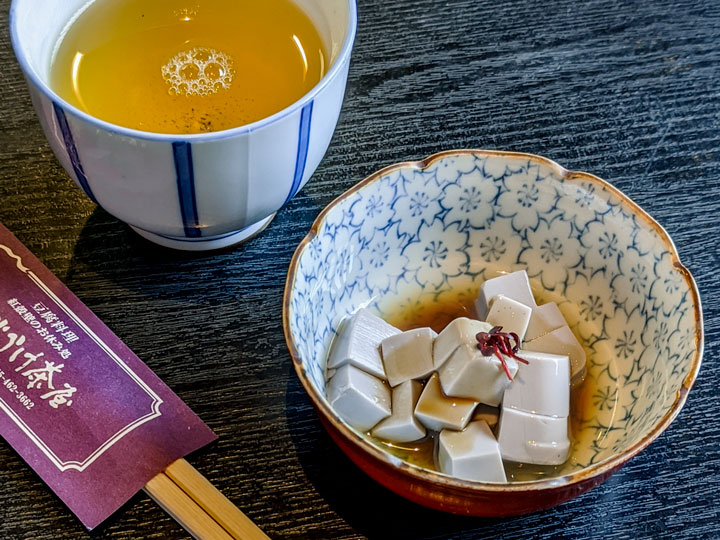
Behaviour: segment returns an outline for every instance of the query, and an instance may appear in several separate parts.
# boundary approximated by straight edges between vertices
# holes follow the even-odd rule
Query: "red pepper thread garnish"
[[[519,349],[519,339],[516,333],[511,332],[509,333],[502,332],[502,326],[495,326],[488,332],[479,332],[476,336],[478,343],[478,348],[484,356],[490,356],[494,354],[498,357],[509,380],[513,380],[503,354],[523,363],[528,364],[527,360],[520,357],[516,354]],[[514,344],[510,341],[514,341]]]

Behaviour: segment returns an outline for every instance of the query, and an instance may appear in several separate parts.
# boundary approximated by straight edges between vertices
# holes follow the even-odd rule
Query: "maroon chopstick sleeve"
[[[159,378],[58,279],[4,227],[0,224],[0,434],[89,529],[94,528],[119,508],[151,479],[174,461],[213,441],[216,436]]]

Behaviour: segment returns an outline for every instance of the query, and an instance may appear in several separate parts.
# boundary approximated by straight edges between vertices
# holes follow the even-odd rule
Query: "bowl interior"
[[[312,397],[325,404],[325,365],[329,348],[341,321],[360,307],[369,307],[380,315],[421,308],[429,300],[475,296],[482,282],[503,272],[526,269],[539,302],[556,301],[588,355],[588,380],[574,397],[585,405],[575,408],[573,456],[557,474],[570,473],[610,459],[649,435],[656,436],[677,412],[700,364],[702,327],[699,300],[691,275],[679,263],[672,243],[663,229],[626,197],[600,179],[584,173],[569,173],[550,161],[527,154],[480,152],[445,152],[422,162],[390,167],[358,185],[325,210],[299,249],[288,280],[286,330],[291,349],[301,363],[301,377]]]

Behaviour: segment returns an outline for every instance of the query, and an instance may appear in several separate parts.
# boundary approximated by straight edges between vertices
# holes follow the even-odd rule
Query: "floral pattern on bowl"
[[[556,302],[587,350],[590,383],[583,386],[584,399],[593,401],[593,414],[574,420],[580,427],[572,456],[556,478],[531,482],[539,489],[598,478],[620,465],[654,440],[678,413],[697,374],[702,352],[702,317],[699,297],[692,276],[679,262],[676,250],[666,232],[633,202],[609,184],[587,173],[570,173],[550,160],[526,154],[479,151],[453,151],[435,155],[421,162],[400,164],[380,171],[338,198],[320,215],[295,254],[287,282],[284,318],[286,337],[298,374],[325,422],[332,424],[376,459],[395,465],[397,460],[354,431],[332,412],[324,396],[326,356],[340,322],[360,307],[369,307],[381,316],[399,305],[414,306],[429,295],[438,300],[460,290],[473,297],[483,281],[504,272],[527,269],[537,298]],[[444,475],[402,464],[403,474],[434,482]],[[473,490],[471,483],[445,478],[443,482]],[[488,489],[488,484],[475,483],[477,489]],[[504,486],[513,491],[523,484]],[[416,497],[419,502],[440,506]]]

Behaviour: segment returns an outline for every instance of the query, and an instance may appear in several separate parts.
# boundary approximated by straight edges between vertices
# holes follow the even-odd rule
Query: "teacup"
[[[266,118],[244,126],[217,132],[186,135],[169,135],[138,131],[114,125],[88,115],[60,98],[48,84],[53,50],[63,30],[83,7],[87,0],[13,0],[10,9],[10,29],[13,48],[26,78],[33,103],[50,146],[65,170],[90,199],[149,240],[168,247],[187,250],[206,250],[222,248],[245,240],[260,232],[274,216],[308,181],[326,152],[340,113],[357,23],[356,0],[293,0],[312,20],[324,43],[331,62],[328,72],[313,89],[288,107]]]

